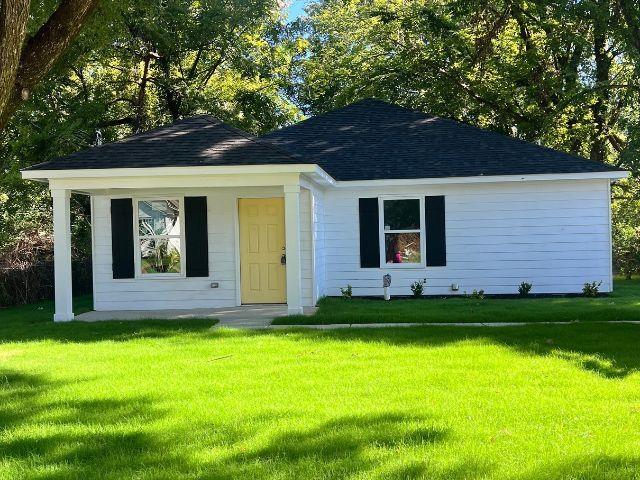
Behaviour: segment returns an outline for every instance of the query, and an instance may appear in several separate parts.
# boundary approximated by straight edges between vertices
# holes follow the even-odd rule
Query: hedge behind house
[[[32,303],[41,300],[54,298],[54,270],[52,260],[42,263],[30,265],[24,268],[0,268],[0,307]],[[73,260],[72,265],[73,291],[74,295],[92,294],[92,282],[91,259],[85,260]]]
[[[51,237],[33,232],[18,240],[12,248],[0,254],[0,307],[4,307],[30,303],[45,299],[54,299],[54,280],[53,243]],[[90,258],[73,258],[72,263],[73,291],[75,295],[92,293],[92,274]]]

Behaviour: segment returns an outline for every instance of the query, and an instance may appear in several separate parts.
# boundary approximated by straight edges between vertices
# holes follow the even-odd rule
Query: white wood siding
[[[93,195],[94,289],[94,309],[99,310],[135,310],[213,308],[234,306],[238,304],[236,233],[237,211],[237,197],[283,197],[282,188],[270,187],[234,188],[204,189],[184,191],[169,190],[145,191],[123,191],[118,197],[141,196],[162,198],[167,195],[207,196],[209,251],[209,278],[167,278],[112,279],[110,202],[111,196]],[[301,190],[301,247],[303,282],[303,305],[311,305],[312,291],[311,265],[310,212],[311,204],[308,191]],[[219,288],[210,288],[211,282],[219,282]]]
[[[392,295],[408,295],[410,282],[427,277],[426,294],[454,294],[450,288],[452,283],[459,284],[459,294],[482,288],[488,293],[516,294],[518,284],[523,281],[532,282],[534,293],[579,293],[585,281],[603,281],[602,292],[612,289],[608,180],[586,180],[581,181],[548,181],[426,186],[336,188],[323,191],[303,188],[300,195],[301,229],[302,291],[303,304],[307,306],[323,295],[340,295],[339,288],[351,284],[355,295],[382,295],[382,274],[392,274]],[[96,310],[203,308],[229,307],[238,304],[236,228],[237,219],[236,198],[283,196],[282,188],[271,187],[252,188],[218,188],[190,190],[122,191],[119,197],[182,195],[191,196],[207,195],[210,276],[206,278],[136,279],[113,280],[112,276],[111,253],[110,196],[98,195],[93,196],[94,298]],[[361,269],[359,265],[359,233],[358,198],[404,194],[408,196],[445,195],[446,210],[447,263],[446,267]],[[211,289],[210,282],[219,282],[219,288]]]
[[[301,264],[302,286],[302,304],[305,306],[313,305],[313,281],[312,252],[312,243],[311,198],[310,191],[306,189],[302,188],[300,194],[300,222]]]
[[[323,256],[325,268],[324,293],[331,296],[340,295],[339,288],[351,284],[355,295],[382,295],[382,274],[392,274],[392,295],[410,295],[409,285],[416,280],[427,277],[426,294],[456,294],[449,289],[452,283],[459,284],[459,295],[477,288],[493,294],[515,294],[521,281],[532,282],[534,293],[579,293],[585,281],[603,281],[601,291],[610,291],[612,287],[608,180],[588,180],[584,181],[542,181],[460,185],[348,188],[327,190],[324,195],[324,249]],[[359,264],[359,234],[358,197],[376,197],[381,195],[445,195],[447,262],[446,267],[375,269],[362,269]]]
[[[313,200],[312,229],[312,233],[314,240],[314,256],[315,292],[315,301],[325,295],[326,281],[325,256],[326,251],[325,244],[325,231],[324,208],[324,195],[322,191],[316,190],[312,190]]]

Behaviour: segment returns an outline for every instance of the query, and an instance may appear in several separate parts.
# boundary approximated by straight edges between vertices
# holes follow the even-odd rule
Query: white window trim
[[[381,268],[396,269],[422,269],[426,268],[426,248],[425,225],[425,203],[424,196],[403,196],[386,195],[378,197],[379,228],[380,262]],[[420,228],[409,230],[384,230],[384,202],[389,200],[418,200],[420,211]],[[421,263],[386,263],[386,250],[385,233],[409,233],[412,232],[420,232],[420,251]]]
[[[163,196],[160,195],[152,197],[133,197],[133,204],[134,251],[135,279],[167,279],[186,278],[185,238],[184,196],[170,195]],[[138,203],[144,201],[166,201],[171,200],[178,201],[179,205],[180,237],[180,273],[165,273],[143,274],[141,270],[141,256],[139,226],[139,214]],[[169,238],[172,236],[165,236]]]

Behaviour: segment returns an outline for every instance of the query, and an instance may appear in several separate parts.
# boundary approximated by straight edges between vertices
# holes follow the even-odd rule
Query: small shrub
[[[341,294],[342,294],[342,298],[347,299],[351,299],[352,297],[352,287],[349,283],[345,288],[340,288]]]
[[[531,283],[525,282],[524,281],[519,285],[518,290],[520,296],[528,296],[533,286]]]
[[[483,289],[478,290],[474,289],[470,295],[470,298],[478,300],[483,300],[484,298],[484,293],[485,293]]]
[[[413,296],[413,297],[418,298],[422,296],[423,295],[424,287],[426,284],[426,278],[424,278],[424,279],[413,282],[410,286]]]
[[[588,282],[584,284],[582,291],[583,296],[588,297],[595,297],[599,293],[599,289],[602,283],[602,281],[598,282],[594,281],[590,283]]]

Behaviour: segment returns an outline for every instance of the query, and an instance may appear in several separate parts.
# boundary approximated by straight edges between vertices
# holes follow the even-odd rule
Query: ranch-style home
[[[427,278],[426,295],[454,295],[482,288],[487,294],[515,294],[521,281],[533,283],[533,293],[579,293],[585,282],[602,281],[601,291],[612,290],[610,183],[627,175],[619,169],[447,119],[435,117],[376,100],[365,100],[256,138],[209,116],[198,116],[24,169],[23,178],[48,182],[53,199],[55,254],[55,321],[73,320],[71,276],[70,193],[90,195],[92,210],[94,310],[102,311],[213,308],[249,304],[286,303],[288,313],[299,313],[322,296],[340,295],[340,288],[351,284],[355,296],[382,295],[382,275],[391,273],[393,295],[408,295],[411,282]]]

